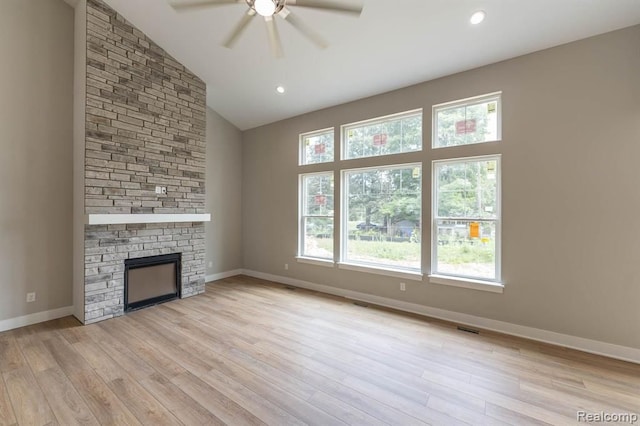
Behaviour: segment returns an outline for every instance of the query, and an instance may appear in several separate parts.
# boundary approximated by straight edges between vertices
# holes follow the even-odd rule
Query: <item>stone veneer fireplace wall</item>
[[[101,0],[87,0],[87,21],[85,133],[84,200],[86,214],[180,214],[205,212],[205,142],[206,86],[203,82]],[[84,235],[84,319],[86,324],[124,314],[124,259],[182,252],[182,298],[204,292],[205,256],[204,223],[177,223],[86,225]],[[158,186],[167,188],[166,194],[155,194]]]

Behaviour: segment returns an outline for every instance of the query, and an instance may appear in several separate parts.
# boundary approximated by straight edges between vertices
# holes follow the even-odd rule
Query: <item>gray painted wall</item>
[[[242,134],[239,129],[212,110],[208,108],[206,136],[207,143],[206,154],[206,211],[212,213],[212,222],[205,223],[206,243],[206,275],[212,275],[242,268],[242,224],[241,220],[242,204],[241,200],[242,184]]]
[[[0,258],[0,320],[72,305],[72,130],[74,17],[72,8],[62,1],[42,0],[2,0],[0,4],[0,51],[3,59],[0,68],[0,152]],[[27,292],[37,292],[37,302],[26,304],[25,297]]]
[[[637,266],[640,249],[638,157],[640,159],[640,25],[515,59],[246,131],[243,135],[243,234],[244,268],[513,323],[640,349],[640,271]],[[419,160],[424,162],[423,222],[430,224],[430,161],[446,156],[463,156],[503,153],[503,276],[506,286],[503,295],[407,280],[407,292],[399,292],[399,279],[297,263],[294,258],[297,250],[298,134],[421,107],[425,109],[424,151],[417,155],[397,155],[397,163]],[[499,90],[503,91],[503,142],[431,151],[431,105]],[[423,232],[423,271],[430,272],[429,225]],[[378,160],[351,160],[348,168],[372,164]]]

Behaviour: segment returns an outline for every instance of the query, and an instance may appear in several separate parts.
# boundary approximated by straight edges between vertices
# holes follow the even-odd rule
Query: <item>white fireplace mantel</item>
[[[166,223],[189,222],[207,222],[211,221],[211,213],[203,214],[89,214],[85,215],[85,224],[92,225],[132,224],[153,223]]]

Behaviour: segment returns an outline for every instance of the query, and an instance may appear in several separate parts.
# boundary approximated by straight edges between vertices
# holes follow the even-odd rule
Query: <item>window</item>
[[[300,200],[298,258],[300,262],[333,267],[333,259],[340,257],[340,268],[362,270],[410,279],[422,279],[421,266],[421,197],[422,163],[400,164],[372,158],[389,154],[417,152],[422,150],[422,109],[342,126],[342,159],[334,159],[334,129],[329,129],[300,134],[300,167],[303,172],[311,164],[324,163],[313,167],[314,173],[301,173],[299,179]],[[362,163],[371,162],[383,166],[357,169],[342,169],[338,177],[342,191],[340,234],[334,232],[334,171],[342,166],[342,160],[363,158]],[[334,235],[340,238],[338,257],[334,252]]]
[[[312,132],[300,135],[300,165],[312,164],[330,162],[334,161],[334,128]]]
[[[422,150],[422,109],[405,113],[348,125],[342,127],[343,142],[344,148],[343,159],[350,159],[402,153],[418,151]]]
[[[500,282],[500,219],[501,215],[500,192],[500,155],[447,160],[433,161],[433,182],[432,275],[443,275],[489,281]]]
[[[300,175],[301,198],[300,215],[300,247],[299,252],[302,257],[307,257],[333,260],[334,208],[334,183],[333,172],[314,173]]]
[[[420,164],[409,164],[375,168],[345,170],[342,175],[344,212],[342,219],[342,258],[343,262],[379,267],[417,271],[421,271],[421,175],[422,169]]]
[[[432,220],[430,232],[431,242],[430,282],[501,293],[504,287],[501,280],[501,156],[498,151],[490,155],[463,158],[461,152],[476,151],[463,145],[501,140],[501,92],[490,94],[433,106],[433,132],[432,151],[428,154],[422,153],[422,110],[414,110],[341,126],[340,158],[335,158],[334,128],[300,134],[299,213],[298,262],[334,267],[337,259],[339,268],[422,281],[422,199],[423,161],[431,156],[440,158],[432,162]],[[338,233],[334,226],[334,176],[339,187]],[[461,146],[455,150],[435,151],[439,148]],[[445,158],[455,151],[457,158]],[[500,145],[490,145],[485,147],[492,150]]]
[[[501,93],[495,93],[489,95],[433,106],[433,148],[438,148],[479,143],[501,140]]]

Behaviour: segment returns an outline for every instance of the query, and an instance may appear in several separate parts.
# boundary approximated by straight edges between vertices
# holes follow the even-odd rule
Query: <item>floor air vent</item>
[[[369,305],[367,303],[359,301],[353,301],[354,305],[362,307],[368,307]]]
[[[479,330],[477,330],[465,327],[459,326],[457,326],[457,328],[460,332],[461,331],[474,334],[479,334]]]
[[[289,286],[285,286],[285,289],[293,291],[297,290],[296,289],[296,287]]]

